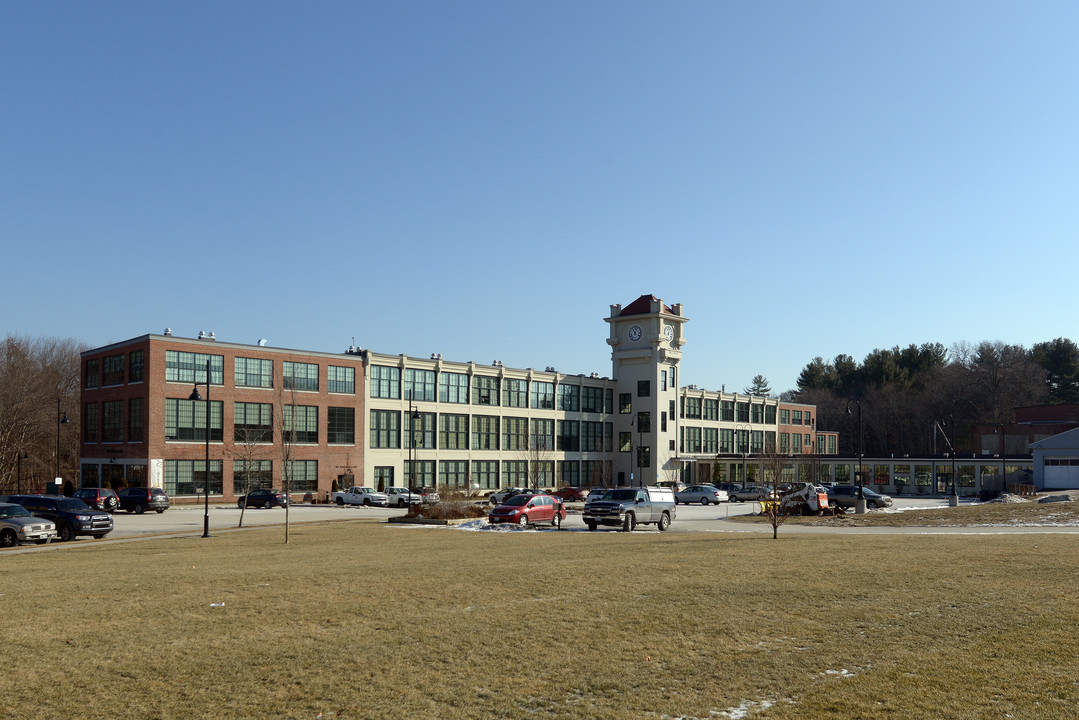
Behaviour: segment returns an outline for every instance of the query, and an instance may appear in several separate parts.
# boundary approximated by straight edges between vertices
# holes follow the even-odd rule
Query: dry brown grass
[[[845,515],[818,517],[788,517],[785,522],[798,524],[849,527],[1046,527],[1066,525],[1079,526],[1079,502],[1038,503],[1034,500],[1014,503],[988,503],[953,507],[915,509],[896,512],[872,510],[859,516],[849,511]],[[747,515],[730,518],[742,522],[767,522],[766,517]]]
[[[1076,679],[1079,549],[1071,536],[897,537],[712,535],[682,533],[488,532],[402,527],[360,521],[295,527],[287,547],[275,529],[256,529],[213,537],[70,546],[25,554],[0,554],[5,669],[0,717],[115,718],[515,718],[722,718],[731,708],[750,707],[750,718],[1078,718],[1079,686]],[[752,703],[776,703],[755,716]]]

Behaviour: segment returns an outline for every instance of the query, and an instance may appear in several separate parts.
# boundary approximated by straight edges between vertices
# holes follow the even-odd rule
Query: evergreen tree
[[[753,378],[752,383],[749,387],[745,388],[744,392],[749,395],[761,397],[767,396],[771,393],[771,389],[766,379],[763,375],[759,374]]]

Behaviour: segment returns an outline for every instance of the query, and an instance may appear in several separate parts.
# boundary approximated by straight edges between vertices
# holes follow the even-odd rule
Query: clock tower
[[[616,435],[615,482],[620,485],[654,485],[660,481],[677,479],[678,403],[678,386],[682,348],[685,343],[683,328],[688,319],[682,313],[682,304],[665,305],[662,300],[650,295],[644,295],[626,306],[612,305],[609,318],[610,335],[607,341],[612,348],[612,376],[616,384],[614,427]]]

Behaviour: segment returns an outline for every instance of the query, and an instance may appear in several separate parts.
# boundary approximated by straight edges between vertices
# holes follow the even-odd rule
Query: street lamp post
[[[206,368],[205,385],[207,389],[205,412],[206,416],[205,425],[205,442],[204,487],[204,529],[203,538],[209,538],[209,505],[208,500],[210,488],[210,471],[209,448],[211,424],[210,417],[211,412],[210,395],[210,377],[211,365],[209,357],[206,362]],[[198,391],[200,383],[196,382],[188,400],[197,401],[202,399]]]
[[[858,448],[858,464],[856,472],[856,479],[857,497],[855,505],[855,514],[865,513],[866,508],[866,504],[863,491],[863,467],[864,457],[863,434],[862,416],[860,399],[854,401],[857,408]],[[847,415],[851,414],[850,403],[848,400],[846,408]]]
[[[59,490],[62,483],[62,479],[60,473],[60,425],[70,424],[65,412],[61,415],[60,399],[58,396],[57,401],[57,420],[56,443],[55,473],[54,480],[57,494],[61,494]]]

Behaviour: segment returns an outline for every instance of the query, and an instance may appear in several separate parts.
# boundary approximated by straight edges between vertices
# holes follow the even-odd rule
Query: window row
[[[721,400],[717,398],[707,398],[688,396],[681,397],[680,416],[685,419],[698,419],[729,422],[747,422],[757,424],[776,425],[777,413],[777,407],[771,404],[747,402],[736,402],[732,400]]]
[[[798,410],[792,411],[789,409],[781,409],[779,412],[779,424],[784,425],[799,425],[812,426],[812,412],[808,411],[802,411]]]
[[[320,432],[325,428],[327,444],[355,445],[355,409],[351,407],[327,407],[323,425],[317,406],[283,405],[279,432],[290,441],[299,444],[317,444],[321,441]],[[273,443],[275,437],[274,406],[269,403],[235,402],[233,408],[233,442],[237,444]],[[165,414],[165,440],[170,441],[206,441],[206,402],[180,399],[166,399]],[[223,442],[223,416],[224,402],[210,400],[209,439],[214,442]]]
[[[83,388],[90,389],[121,385],[125,384],[125,369],[127,376],[127,382],[134,383],[144,381],[145,350],[136,350],[126,355],[122,354],[104,357],[100,361],[96,358],[86,360],[83,366]]]
[[[88,403],[83,406],[82,428],[83,442],[99,442],[116,443],[125,441],[124,407],[127,406],[126,442],[144,442],[145,420],[145,404],[143,398],[131,398],[127,400],[118,400],[99,403]]]
[[[370,410],[370,447],[380,449],[414,448],[424,449],[500,450],[530,452],[562,451],[567,452],[611,452],[613,448],[613,423],[605,422],[543,419],[421,412],[410,414],[392,410]]]
[[[370,367],[370,397],[381,399],[404,399],[420,402],[433,402],[572,411],[595,413],[613,413],[614,398],[612,389],[563,383],[506,378],[429,370],[376,365]]]
[[[210,460],[208,474],[205,460],[164,460],[164,490],[171,496],[204,495],[207,491],[211,495],[220,495],[223,491],[223,464],[221,460]],[[233,490],[237,496],[252,490],[271,487],[273,483],[272,462],[268,460],[246,461],[233,461]],[[318,460],[289,460],[285,467],[289,478],[288,485],[290,493],[318,492]]]
[[[166,381],[205,384],[209,362],[209,385],[224,385],[224,355],[166,350]],[[233,379],[236,387],[259,388],[274,388],[274,360],[238,356],[233,358]],[[320,388],[320,366],[316,363],[292,361],[282,361],[282,385],[285,390],[318,392]],[[355,394],[355,367],[328,365],[326,369],[326,389],[328,393]],[[96,360],[89,360],[87,364],[87,387],[97,387],[90,378],[90,363],[96,368]],[[111,378],[120,380],[114,384],[123,384],[122,374]],[[111,358],[105,358],[103,362],[108,363]],[[139,376],[141,381],[141,358]]]

